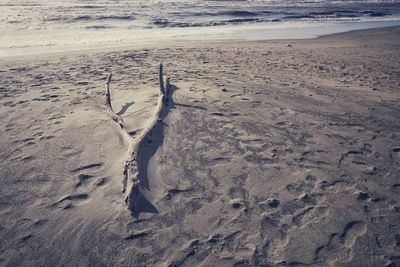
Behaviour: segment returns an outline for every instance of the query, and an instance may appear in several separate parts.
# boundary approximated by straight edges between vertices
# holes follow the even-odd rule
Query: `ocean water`
[[[342,1],[320,0],[234,0],[229,1],[217,0],[149,0],[145,1],[105,0],[0,0],[0,56],[38,52],[109,46],[136,43],[181,40],[254,40],[288,38],[309,38],[323,34],[343,31],[351,29],[398,25],[400,20],[400,1]]]

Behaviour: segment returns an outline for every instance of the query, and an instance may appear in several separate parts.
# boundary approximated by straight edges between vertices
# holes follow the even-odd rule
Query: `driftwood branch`
[[[110,73],[107,78],[105,84],[105,88],[106,104],[108,108],[112,115],[112,119],[119,124],[121,128],[124,128],[124,124],[122,118],[116,114],[115,113],[112,107],[111,96],[110,88],[110,84],[112,79],[112,74]]]
[[[139,148],[143,145],[145,140],[149,137],[150,133],[161,120],[163,110],[167,101],[168,90],[170,86],[170,79],[166,78],[164,84],[163,64],[160,64],[159,71],[159,78],[160,90],[155,114],[151,122],[147,128],[143,130],[143,131],[137,139],[131,146],[128,152],[129,153],[129,157],[125,164],[123,171],[123,188],[122,192],[127,194],[125,200],[130,210],[133,211],[136,209],[135,192],[138,192],[138,188],[140,185],[139,173],[137,161],[137,155]]]
[[[155,114],[149,126],[143,130],[141,134],[140,134],[135,141],[129,134],[121,117],[116,114],[115,113],[112,107],[111,95],[110,90],[110,85],[112,77],[111,72],[108,76],[105,83],[105,88],[106,104],[112,116],[113,120],[119,124],[124,135],[129,144],[128,153],[128,157],[123,168],[123,187],[122,192],[127,194],[125,200],[129,209],[133,212],[137,211],[137,203],[140,199],[140,184],[138,164],[138,154],[139,150],[144,144],[144,143],[150,136],[151,131],[155,128],[162,118],[162,114],[165,106],[167,103],[168,99],[167,99],[170,87],[170,81],[169,77],[164,79],[163,64],[161,63],[159,67],[159,78],[160,90]]]

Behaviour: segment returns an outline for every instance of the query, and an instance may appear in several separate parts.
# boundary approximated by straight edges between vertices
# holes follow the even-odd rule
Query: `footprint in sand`
[[[282,225],[279,218],[276,214],[272,214],[262,219],[260,225],[259,232],[265,244],[264,248],[268,257],[276,257],[288,243],[289,241],[286,234],[288,229],[288,225]]]
[[[236,199],[241,198],[239,199],[244,199],[244,200],[248,198],[248,190],[243,187],[239,186],[235,186],[230,188],[228,193],[231,199]]]
[[[288,185],[287,184],[287,189],[289,192],[290,193],[295,196],[299,196],[305,193],[308,193],[312,191],[314,187],[314,184],[312,183],[307,182],[303,180],[299,180],[295,182]]]
[[[321,190],[326,191],[330,193],[349,192],[353,192],[355,188],[355,183],[351,181],[349,177],[343,177],[343,179],[335,180],[331,182],[326,181],[322,181],[320,184],[320,186]]]
[[[247,201],[249,194],[246,188],[239,186],[233,186],[235,187],[231,187],[228,191],[229,197],[231,198],[230,203],[233,208],[238,209],[242,207],[247,208],[249,203]]]
[[[329,213],[329,209],[326,207],[310,207],[305,210],[301,212],[294,216],[293,216],[292,220],[293,224],[301,228],[307,225],[312,222],[319,221],[323,218],[327,217]]]
[[[392,161],[397,161],[395,162],[400,163],[400,147],[395,147],[390,149],[390,156]]]
[[[339,233],[335,233],[331,234],[328,242],[324,245],[318,248],[315,253],[315,261],[317,262],[333,264],[334,265],[340,262],[346,262],[351,260],[352,256],[352,249],[358,237],[359,237],[365,234],[367,229],[367,225],[363,222],[359,221],[353,221],[348,223],[344,226],[343,231]]]

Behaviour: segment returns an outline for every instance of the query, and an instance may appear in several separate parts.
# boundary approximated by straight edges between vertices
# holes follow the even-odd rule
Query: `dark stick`
[[[112,74],[110,73],[107,78],[105,84],[106,90],[105,95],[106,93],[106,104],[110,110],[111,110],[113,114],[114,113],[112,108],[111,101],[111,96],[109,87],[110,81],[111,83]]]
[[[165,90],[164,86],[163,73],[163,65],[161,62],[159,69],[159,77],[160,89],[160,93],[163,94],[164,94]]]

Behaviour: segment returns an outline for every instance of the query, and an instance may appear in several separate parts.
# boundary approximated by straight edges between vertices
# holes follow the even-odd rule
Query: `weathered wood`
[[[127,194],[125,200],[130,210],[134,209],[136,208],[131,206],[133,202],[129,200],[135,197],[134,194],[135,190],[140,184],[139,176],[139,172],[137,168],[137,155],[139,148],[148,137],[151,131],[162,118],[162,113],[166,103],[166,99],[169,86],[170,88],[170,79],[166,77],[165,84],[163,78],[163,66],[164,65],[160,64],[159,75],[160,91],[157,103],[156,111],[154,116],[148,127],[147,126],[137,138],[135,143],[134,141],[128,151],[129,157],[126,162],[123,171],[123,187],[122,192]]]
[[[109,74],[106,80],[106,84],[109,85],[111,81],[112,77],[112,73],[109,73]]]

